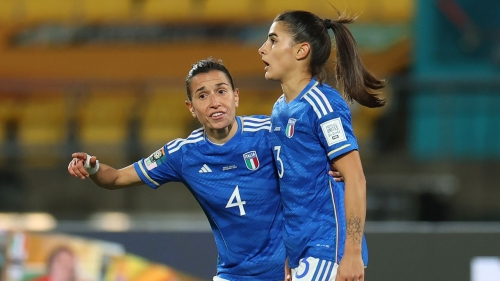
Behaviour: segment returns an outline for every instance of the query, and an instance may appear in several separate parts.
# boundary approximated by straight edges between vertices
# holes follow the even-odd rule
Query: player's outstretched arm
[[[82,179],[89,178],[97,185],[100,187],[112,190],[131,186],[139,185],[143,183],[132,165],[126,167],[118,170],[105,164],[100,164],[95,156],[91,156],[86,153],[80,152],[71,154],[73,158],[68,166],[68,171],[71,175]]]

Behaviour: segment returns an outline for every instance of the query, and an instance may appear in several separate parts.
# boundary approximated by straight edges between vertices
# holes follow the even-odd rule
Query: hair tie
[[[331,29],[333,26],[333,24],[331,20],[329,19],[325,19],[324,22],[324,27],[327,29]]]

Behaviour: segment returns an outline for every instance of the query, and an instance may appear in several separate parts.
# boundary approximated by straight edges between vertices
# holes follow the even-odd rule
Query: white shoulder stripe
[[[172,141],[167,144],[167,148],[170,149],[174,147],[179,143],[186,140],[190,140],[196,138],[197,138],[203,135],[203,129],[199,130],[194,131],[187,139],[185,139],[179,138]]]
[[[263,122],[269,121],[270,119],[269,117],[265,118],[261,118],[249,117],[242,117],[243,120],[246,121]]]
[[[175,139],[171,141],[168,143],[167,144],[167,148],[171,147],[169,146],[174,146],[178,143],[183,140],[182,138],[179,138]]]
[[[256,127],[268,125],[271,125],[271,121],[269,119],[268,121],[261,123],[244,122],[244,127],[250,126],[251,127]]]
[[[325,95],[318,89],[317,88],[313,88],[302,97],[306,100],[307,100],[310,105],[311,105],[318,116],[318,118],[320,118],[334,111]]]
[[[313,91],[324,101],[324,105],[326,106],[330,113],[334,111],[330,103],[324,93],[316,87],[311,90]]]
[[[319,118],[323,117],[322,116],[316,105],[307,94],[302,97],[311,105],[313,109],[316,113],[318,117]]]
[[[329,114],[328,113],[325,107],[319,98],[314,92],[311,91],[306,94],[312,97],[316,102],[319,106],[323,115],[323,116],[327,114]]]
[[[201,137],[198,137],[200,138],[192,139],[188,139],[184,140],[176,145],[177,146],[170,148],[169,146],[168,149],[169,154],[171,154],[179,150],[182,146],[186,144],[195,143],[203,140],[205,138]]]
[[[246,132],[255,132],[261,130],[265,130],[269,131],[271,130],[271,126],[269,125],[270,126],[265,126],[254,128],[244,128],[243,131]]]

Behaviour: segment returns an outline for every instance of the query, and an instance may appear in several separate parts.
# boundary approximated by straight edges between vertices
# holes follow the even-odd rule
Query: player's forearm
[[[114,168],[104,164],[100,164],[99,170],[98,170],[96,174],[90,176],[89,178],[97,185],[102,188],[112,190],[121,188],[125,187],[117,184],[118,182],[119,174],[118,170]]]
[[[364,175],[360,174],[353,178],[349,178],[345,180],[345,202],[346,226],[346,234],[345,253],[360,253],[362,248],[362,240],[364,231],[366,212],[366,181]]]

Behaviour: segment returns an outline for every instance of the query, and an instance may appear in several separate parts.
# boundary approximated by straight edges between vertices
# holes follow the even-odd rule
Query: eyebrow
[[[205,86],[203,86],[199,88],[195,91],[195,94],[200,91],[201,91],[205,90]],[[229,86],[229,84],[222,82],[215,85],[218,87],[219,87],[223,85]]]
[[[277,37],[279,36],[275,33],[271,33],[267,36],[270,37],[274,36]]]

